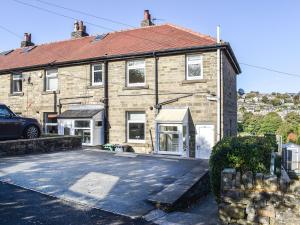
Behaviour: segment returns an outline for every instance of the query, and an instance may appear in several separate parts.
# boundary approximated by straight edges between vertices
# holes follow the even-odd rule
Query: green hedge
[[[237,170],[242,172],[247,171],[251,171],[255,173],[261,172],[264,173],[268,172],[270,167],[271,153],[273,151],[277,151],[277,147],[276,140],[274,136],[257,137],[253,136],[249,136],[245,137],[234,137],[224,138],[214,146],[209,162],[210,171],[210,175],[212,190],[216,197],[220,197],[221,171],[225,168],[236,168]]]

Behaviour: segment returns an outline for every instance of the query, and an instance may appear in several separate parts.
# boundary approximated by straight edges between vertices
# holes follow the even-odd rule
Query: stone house
[[[20,48],[0,53],[0,102],[7,104],[13,111],[24,116],[37,118],[43,126],[45,133],[73,134],[82,136],[84,145],[98,145],[106,143],[125,144],[132,146],[136,152],[170,154],[204,158],[208,157],[211,147],[224,136],[237,135],[237,111],[236,76],[241,70],[229,43],[172,24],[154,25],[148,10],[145,10],[141,28],[131,29],[93,36],[88,35],[83,22],[75,22],[72,38],[68,40],[36,45],[31,40],[31,34],[26,33]]]

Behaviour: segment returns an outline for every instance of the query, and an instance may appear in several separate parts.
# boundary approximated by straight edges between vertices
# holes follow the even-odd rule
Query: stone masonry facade
[[[153,108],[155,104],[155,57],[145,58],[145,68],[146,86],[137,88],[126,87],[126,60],[108,61],[108,87],[109,109],[109,142],[119,144],[128,144],[132,146],[136,152],[144,153],[148,153],[152,151],[152,143],[150,133],[151,129],[153,143],[155,146],[155,118],[157,114],[157,110]],[[27,72],[23,72],[23,92],[18,94],[11,94],[10,90],[11,84],[11,74],[4,74],[0,75],[0,102],[8,105],[13,111],[28,117],[33,117],[39,120],[43,125],[43,112],[58,112],[58,100],[62,103],[62,112],[68,109],[68,103],[77,102],[83,105],[88,104],[103,104],[104,90],[104,86],[91,86],[91,64],[87,63],[82,65],[58,67],[58,91],[54,92],[46,92],[44,87],[45,69],[36,70]],[[185,79],[186,73],[186,54],[177,54],[165,56],[160,56],[158,60],[158,84],[159,102],[180,98],[174,102],[169,104],[168,107],[189,107],[190,117],[189,125],[190,135],[190,157],[194,157],[195,145],[195,124],[209,124],[214,125],[216,135],[217,119],[217,101],[208,100],[207,96],[217,95],[217,55],[216,51],[207,51],[205,52],[199,52],[203,58],[203,79],[199,80],[189,81]],[[222,131],[223,135],[236,135],[237,130],[236,119],[237,110],[236,103],[236,74],[226,55],[222,53],[222,72],[223,76],[222,91]],[[126,113],[132,111],[144,111],[146,116],[145,143],[127,143],[126,134]],[[72,97],[78,99],[63,99]],[[179,98],[189,95],[189,97]]]

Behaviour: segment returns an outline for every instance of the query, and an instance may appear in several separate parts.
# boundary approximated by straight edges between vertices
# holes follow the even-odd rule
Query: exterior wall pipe
[[[106,60],[104,64],[105,69],[104,78],[104,119],[103,123],[104,133],[104,139],[105,143],[109,143],[109,104],[108,87],[108,61]]]
[[[221,51],[219,47],[217,50],[217,142],[221,140],[221,68],[220,70],[221,64]],[[217,26],[217,43],[220,44],[220,26]]]
[[[158,62],[159,58],[157,57],[155,53],[153,53],[153,54],[155,58],[155,105],[156,107],[159,103],[159,99],[158,88]]]

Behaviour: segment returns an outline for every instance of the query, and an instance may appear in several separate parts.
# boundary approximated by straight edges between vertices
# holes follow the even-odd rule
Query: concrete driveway
[[[168,185],[172,183],[182,176],[196,167],[200,167],[207,168],[207,161],[194,160],[188,159],[181,159],[174,157],[158,157],[138,155],[129,153],[114,154],[91,149],[89,150],[62,152],[49,154],[31,155],[17,157],[3,158],[0,159],[0,180],[57,197],[86,204],[98,208],[108,211],[132,217],[139,217],[144,215],[155,208],[146,199],[151,195],[158,193]]]

